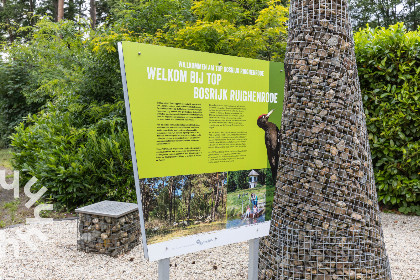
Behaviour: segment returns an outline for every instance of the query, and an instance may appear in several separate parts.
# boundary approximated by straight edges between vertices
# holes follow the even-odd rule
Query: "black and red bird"
[[[273,123],[268,121],[269,117],[273,113],[274,109],[267,114],[260,115],[257,121],[257,125],[265,131],[265,143],[267,151],[267,154],[271,169],[273,181],[276,182],[278,163],[279,163],[280,139],[280,132],[277,126]]]

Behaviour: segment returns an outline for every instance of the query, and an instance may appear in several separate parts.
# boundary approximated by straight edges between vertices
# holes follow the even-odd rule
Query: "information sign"
[[[150,260],[157,260],[214,247],[248,240],[268,235],[274,189],[274,184],[267,158],[264,130],[257,126],[257,118],[275,109],[269,116],[269,121],[280,127],[283,104],[284,73],[283,64],[272,62],[129,42],[121,42],[119,46],[120,59],[132,153],[134,173],[141,219],[141,226],[145,256]]]

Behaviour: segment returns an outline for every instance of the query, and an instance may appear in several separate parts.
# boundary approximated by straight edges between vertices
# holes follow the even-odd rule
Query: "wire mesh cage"
[[[346,1],[337,0],[291,0],[289,30],[285,64],[286,75],[285,96],[281,130],[280,157],[271,223],[270,235],[261,242],[259,279],[392,279],[384,244],[365,120],[355,57],[353,36]]]
[[[387,279],[385,278],[376,278],[380,275],[386,275],[388,267],[386,255],[378,255],[374,253],[378,251],[374,243],[367,238],[366,232],[360,231],[349,231],[347,236],[343,236],[340,232],[325,230],[310,230],[294,229],[290,227],[281,227],[275,229],[277,232],[275,245],[277,252],[277,256],[271,262],[271,267],[266,263],[260,274],[260,278],[273,279],[314,279],[318,280],[325,279],[360,279],[364,280],[373,279]],[[364,250],[361,248],[371,248],[371,250]]]
[[[77,249],[84,252],[104,254],[115,257],[129,251],[139,244],[140,232],[140,225],[138,212],[133,212],[120,217],[110,217],[83,213],[79,213],[78,225],[78,230]]]

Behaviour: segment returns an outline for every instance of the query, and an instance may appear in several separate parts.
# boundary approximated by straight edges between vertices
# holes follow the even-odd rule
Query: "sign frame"
[[[131,151],[135,184],[140,221],[143,249],[145,258],[150,261],[154,261],[161,260],[185,254],[197,252],[203,250],[225,245],[247,241],[269,235],[270,223],[271,220],[244,226],[219,230],[217,231],[200,233],[186,236],[154,244],[147,244],[147,240],[145,226],[142,199],[142,194],[140,188],[140,181],[135,142],[134,137],[130,100],[127,82],[126,67],[124,59],[123,43],[118,41],[118,49],[120,64],[123,87],[127,121]],[[283,102],[284,92],[280,95],[281,103]],[[138,55],[141,55],[141,49],[139,49]]]

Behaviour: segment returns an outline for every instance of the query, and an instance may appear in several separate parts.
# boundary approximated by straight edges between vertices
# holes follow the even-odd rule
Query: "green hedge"
[[[355,33],[355,49],[367,123],[379,201],[391,207],[398,207],[401,212],[407,213],[412,212],[420,215],[420,30],[415,32],[407,32],[402,22],[385,29],[381,28],[373,29],[367,28]]]
[[[33,176],[39,179],[36,188],[43,186],[48,189],[46,198],[59,207],[63,206],[70,210],[79,206],[104,200],[135,201],[136,197],[135,192],[129,138],[124,119],[118,116],[110,117],[114,112],[118,115],[125,110],[123,102],[119,102],[113,105],[83,107],[71,105],[67,110],[62,108],[54,110],[48,103],[47,110],[28,117],[26,122],[19,125],[12,137],[12,145],[14,149],[13,166],[23,172],[23,180]],[[81,117],[85,119],[93,118],[93,124],[78,125]]]

